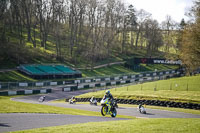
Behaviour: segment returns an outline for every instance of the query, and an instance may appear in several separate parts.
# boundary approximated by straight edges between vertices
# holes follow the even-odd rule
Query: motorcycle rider
[[[144,106],[141,104],[139,104],[138,107],[139,112],[145,114],[146,114],[146,111],[144,107],[145,105]]]
[[[75,96],[74,96],[70,99],[69,100],[70,103],[74,103],[75,101]]]
[[[106,90],[105,94],[103,98],[103,99],[107,99],[108,97],[108,102],[106,104],[108,107],[108,112],[110,112],[111,106],[113,102],[113,97],[109,90]],[[109,105],[109,103],[110,103],[110,104]]]
[[[93,95],[92,98],[90,100],[91,103],[93,103],[94,97]]]
[[[97,101],[93,95],[92,98],[90,100],[90,104],[92,105],[96,105],[97,107]]]

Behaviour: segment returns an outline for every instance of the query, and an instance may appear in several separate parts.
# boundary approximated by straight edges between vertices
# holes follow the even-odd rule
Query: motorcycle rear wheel
[[[114,107],[111,115],[111,117],[116,117],[117,113],[116,107],[115,109]]]

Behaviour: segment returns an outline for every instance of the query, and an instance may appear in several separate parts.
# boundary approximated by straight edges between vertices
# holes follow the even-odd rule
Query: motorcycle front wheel
[[[107,112],[106,111],[106,106],[102,106],[101,111],[102,116],[105,116]]]
[[[117,113],[116,107],[115,109],[114,107],[112,113],[111,117],[116,117]]]

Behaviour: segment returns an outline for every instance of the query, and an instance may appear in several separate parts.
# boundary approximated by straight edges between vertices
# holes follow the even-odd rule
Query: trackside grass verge
[[[200,82],[199,84],[200,79],[200,75],[196,76],[188,77],[177,78],[152,82],[148,82],[143,84],[129,85],[121,87],[117,87],[110,90],[113,96],[117,98],[126,99],[130,99],[141,100],[145,99],[146,100],[153,100],[170,101],[181,102],[196,103],[200,103]],[[106,91],[97,91],[99,92],[94,92],[88,93],[78,96],[78,98],[88,98],[94,96],[98,98],[102,98],[105,92]]]
[[[60,133],[103,133],[101,132],[110,133],[200,133],[200,119],[196,119],[190,118],[192,119],[188,119],[182,118],[184,119],[176,118],[170,119],[166,118],[168,119],[142,119],[126,120],[120,121],[100,122],[86,123],[82,124],[68,125],[52,127],[42,128],[29,130],[14,132],[17,133],[55,133],[53,132]]]
[[[0,113],[41,113],[58,114],[62,114],[77,115],[94,116],[101,116],[101,114],[100,112],[88,111],[76,109],[69,108],[59,107],[44,105],[37,104],[25,103],[13,101],[10,100],[11,97],[8,97],[0,96]],[[119,115],[116,117],[123,118],[133,118],[135,117]]]

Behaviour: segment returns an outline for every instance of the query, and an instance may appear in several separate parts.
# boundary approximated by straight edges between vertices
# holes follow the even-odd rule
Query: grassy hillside
[[[75,60],[74,57],[70,57],[69,41],[63,41],[61,38],[61,48],[62,58],[57,58],[56,46],[55,41],[55,37],[50,33],[47,40],[46,48],[42,47],[41,44],[40,34],[38,29],[36,29],[36,47],[33,47],[32,42],[27,40],[27,32],[26,28],[23,28],[23,43],[19,45],[19,40],[18,33],[14,29],[11,33],[9,30],[6,31],[6,35],[8,39],[8,43],[4,44],[5,48],[4,53],[0,53],[0,69],[9,69],[16,68],[20,64],[37,64],[50,63],[48,64],[56,63],[63,64],[71,67],[78,68],[82,68],[91,67],[90,60],[86,60],[86,57],[85,57],[76,53],[82,52],[74,45],[74,52],[78,55]],[[92,71],[85,69],[81,69],[82,74],[83,72],[83,77],[103,76],[117,74],[132,73],[136,73],[144,71],[154,71],[155,69],[159,70],[163,70],[177,68],[177,66],[157,65],[141,65],[141,69],[135,70],[130,70],[120,65],[115,65],[110,67],[95,69]],[[96,66],[113,62],[125,61],[132,58],[137,57],[145,57],[147,49],[143,48],[139,48],[131,49],[127,48],[127,53],[122,54],[120,50],[116,48],[112,48],[111,52],[109,57],[99,57],[93,65]],[[23,75],[16,71],[12,71],[10,72],[0,72],[0,82],[4,82],[27,81],[35,81],[30,78]],[[157,51],[152,53],[152,57],[157,57],[162,58],[166,57],[166,53],[161,51]],[[69,37],[69,36],[67,31],[66,36]],[[174,54],[168,54],[167,55],[171,55],[174,56]],[[80,45],[84,45],[81,42]],[[119,43],[115,45],[120,45]]]
[[[76,60],[75,57],[70,56],[69,32],[65,32],[65,39],[61,38],[60,42],[62,58],[57,58],[56,37],[50,32],[48,36],[46,46],[45,48],[41,46],[41,42],[39,29],[36,29],[36,37],[35,35],[36,41],[36,47],[33,47],[33,46],[32,42],[27,40],[27,29],[23,27],[23,43],[19,45],[19,37],[18,32],[14,30],[15,28],[11,31],[10,32],[10,27],[7,27],[6,34],[7,38],[7,42],[4,45],[4,49],[6,49],[5,54],[2,54],[2,57],[0,57],[0,69],[14,68],[15,67],[20,64],[29,63],[62,63],[71,66],[79,68],[80,67],[84,67],[90,65],[90,59],[86,61],[86,59],[85,55],[81,55],[84,50],[85,45],[84,42],[80,42],[78,49],[78,46],[74,46],[74,55],[76,55]],[[127,49],[125,53],[121,53],[120,46],[121,48],[121,44],[114,44],[118,46],[116,46],[111,49],[109,57],[105,54],[106,49],[103,50],[103,57],[98,57],[98,59],[94,62],[94,66],[112,62],[122,61],[135,57],[145,57],[147,49],[143,47],[135,48],[129,48],[130,46],[129,47],[130,40],[128,40],[126,49]],[[165,55],[171,55],[176,56],[172,53],[166,53],[161,50],[162,51],[153,52],[151,56],[152,57],[157,57],[162,58],[167,56]],[[0,25],[0,28],[2,28],[2,25]],[[32,34],[33,36],[33,32],[32,30]],[[139,40],[139,44],[141,43]]]

